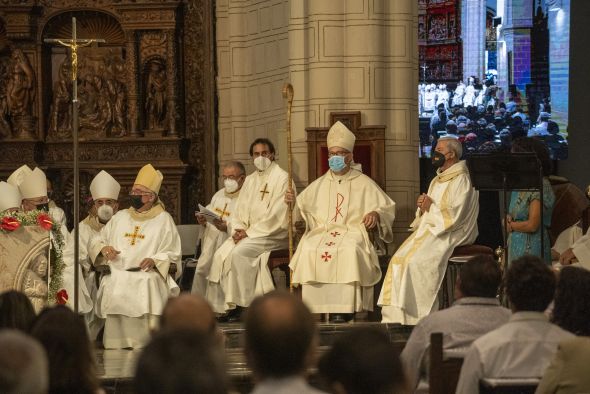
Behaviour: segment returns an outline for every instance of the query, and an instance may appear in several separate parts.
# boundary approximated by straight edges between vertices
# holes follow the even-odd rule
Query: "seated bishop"
[[[455,137],[443,137],[438,140],[432,160],[433,165],[437,168],[437,174],[430,184],[427,194],[418,196],[416,216],[411,226],[413,232],[402,244],[395,253],[390,261],[378,302],[382,309],[383,322],[387,322],[414,325],[422,318],[438,309],[437,295],[445,274],[448,260],[457,246],[473,244],[478,234],[477,221],[479,210],[479,195],[472,185],[466,162],[461,160],[462,145]]]
[[[118,211],[89,243],[88,254],[94,264],[100,263],[98,257],[102,257],[110,267],[111,273],[102,278],[96,299],[96,313],[98,317],[106,319],[103,340],[104,345],[107,349],[144,347],[149,339],[151,329],[156,327],[163,308],[168,298],[179,294],[179,287],[168,274],[170,263],[179,264],[181,257],[180,237],[172,217],[165,210],[163,203],[159,200],[158,195],[163,179],[163,174],[150,164],[146,164],[139,172],[130,192],[130,208]]]
[[[222,171],[222,176],[224,184],[224,188],[218,191],[213,197],[210,203],[206,208],[219,216],[219,218],[208,221],[204,214],[198,213],[195,214],[198,224],[203,227],[199,237],[201,253],[200,253],[195,271],[192,287],[192,293],[198,294],[204,297],[206,293],[208,281],[207,279],[211,266],[214,253],[229,236],[232,232],[231,227],[231,220],[240,191],[245,179],[245,168],[241,162],[234,161],[224,165]]]
[[[18,187],[3,181],[0,184],[0,214],[6,212],[14,212],[20,210],[21,203],[22,199]]]
[[[231,218],[231,237],[226,240],[214,254],[210,272],[206,297],[216,313],[227,313],[230,321],[239,320],[242,307],[248,307],[256,295],[264,294],[274,289],[271,274],[267,264],[271,250],[283,249],[287,247],[287,207],[282,200],[288,186],[288,174],[274,161],[275,155],[274,146],[270,140],[263,138],[258,138],[250,146],[249,152],[256,168],[255,172],[246,177]]]
[[[388,243],[393,240],[392,226],[395,214],[395,202],[369,177],[352,167],[355,136],[343,123],[337,122],[330,128],[327,138],[329,171],[313,182],[297,197],[295,215],[300,214],[306,224],[306,230],[289,265],[293,271],[292,284],[302,286],[302,297],[313,313],[330,313],[333,322],[348,320],[354,312],[373,310],[373,286],[381,279],[381,272],[375,248],[370,240],[369,231],[375,231],[377,237]],[[284,197],[288,204],[294,201],[294,194],[290,190]]]

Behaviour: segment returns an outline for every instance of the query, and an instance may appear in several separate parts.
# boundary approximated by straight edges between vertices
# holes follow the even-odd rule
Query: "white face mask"
[[[254,164],[259,171],[264,171],[272,164],[271,160],[266,157],[263,156],[259,156],[254,159]]]
[[[225,191],[228,193],[233,193],[238,190],[239,185],[237,181],[233,179],[225,179],[224,182]]]
[[[97,210],[97,214],[100,220],[104,222],[105,222],[109,221],[112,217],[114,213],[114,212],[113,208],[109,205],[101,205]]]

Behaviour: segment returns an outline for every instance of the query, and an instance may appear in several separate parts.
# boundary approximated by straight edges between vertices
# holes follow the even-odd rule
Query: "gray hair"
[[[246,170],[244,165],[239,161],[231,161],[222,166],[224,167],[222,168],[236,168],[240,171],[242,175],[245,175],[246,174]]]
[[[48,363],[45,351],[38,341],[16,330],[3,330],[0,334],[0,392],[10,394],[27,393],[36,394],[47,393],[49,383],[48,370]]]
[[[447,142],[447,146],[450,150],[454,152],[457,160],[460,160],[462,156],[462,146],[460,142],[459,142],[457,138],[449,136],[445,136],[438,139],[439,143],[441,141],[445,141]]]

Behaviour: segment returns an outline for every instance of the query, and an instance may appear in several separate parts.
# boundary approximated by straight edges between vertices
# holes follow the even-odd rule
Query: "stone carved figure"
[[[8,77],[8,73],[7,64],[4,62],[0,62],[0,139],[4,139],[10,137],[11,133],[11,126],[8,120],[8,107],[6,93],[6,88]]]
[[[150,61],[148,68],[148,74],[146,82],[146,98],[145,107],[148,130],[158,130],[163,129],[166,116],[165,109],[166,80],[167,82],[165,66],[161,62],[157,61]]]
[[[58,80],[54,83],[53,96],[50,112],[49,137],[68,138],[71,136],[72,123],[71,90],[71,63],[67,58],[61,63],[58,75]]]
[[[106,87],[109,100],[112,106],[112,123],[111,136],[117,136],[121,137],[127,135],[126,116],[126,110],[127,94],[125,86],[126,74],[124,63],[120,57],[112,57],[108,63],[106,69],[105,80],[106,78]]]
[[[15,138],[28,138],[32,137],[34,125],[32,116],[36,90],[35,75],[34,71],[28,59],[23,52],[23,51],[17,48],[12,51],[8,74],[8,81],[6,89],[6,102],[8,111],[11,121]]]
[[[39,313],[46,305],[48,293],[47,279],[48,261],[46,254],[46,250],[34,258],[27,269],[24,280],[23,287],[23,291],[30,299],[36,312]]]

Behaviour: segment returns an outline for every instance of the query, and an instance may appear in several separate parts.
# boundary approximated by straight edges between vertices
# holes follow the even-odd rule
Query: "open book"
[[[200,204],[198,204],[199,212],[199,214],[203,215],[207,221],[207,222],[211,223],[215,220],[217,219],[218,220],[222,218],[219,215],[203,206]]]

